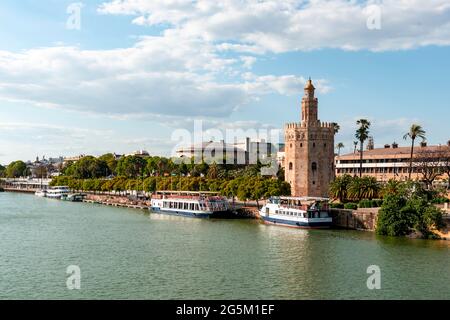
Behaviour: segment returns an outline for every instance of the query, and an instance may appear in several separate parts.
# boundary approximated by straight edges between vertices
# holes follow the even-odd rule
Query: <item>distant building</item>
[[[33,162],[29,161],[26,163],[27,167],[30,171],[31,177],[36,178],[51,177],[58,176],[63,165],[64,161],[64,157],[52,158],[47,159],[44,157],[40,158],[36,156],[36,160]]]
[[[333,123],[321,123],[318,117],[318,99],[314,96],[315,89],[310,79],[304,89],[304,96],[302,100],[302,117],[301,122],[290,123],[285,126],[285,180],[290,183],[293,196],[310,196],[327,197],[330,183],[334,178],[335,174],[334,165],[334,139],[335,131]]]
[[[409,175],[410,159],[411,147],[400,147],[396,142],[391,145],[387,144],[382,148],[380,148],[364,151],[363,156],[363,168],[362,172],[363,176],[369,176],[374,177],[380,181],[387,181],[391,179],[404,180],[408,179]],[[360,153],[357,152],[349,154],[343,155],[336,157],[336,175],[341,176],[346,174],[354,176],[359,175],[360,167]],[[425,142],[415,147],[414,152],[414,158],[423,154],[429,156],[431,162],[436,156],[436,164],[439,165],[439,157],[441,157],[443,152],[450,152],[450,146],[428,146]],[[412,171],[412,179],[421,179],[420,168],[414,163]]]
[[[136,151],[126,155],[127,156],[133,156],[144,157],[148,157],[150,156],[149,152],[148,152],[144,150],[139,150],[137,151]]]
[[[249,138],[246,138],[245,141],[231,144],[224,141],[216,142],[211,141],[180,148],[176,152],[177,157],[184,158],[189,158],[202,159],[206,162],[210,163],[214,162],[219,163],[223,163],[224,159],[229,164],[240,164],[245,165],[252,164],[256,164],[258,160],[262,161],[267,158],[272,156],[275,152],[275,148],[272,143],[267,142],[263,139],[259,141],[253,141]]]
[[[85,157],[87,155],[82,154],[81,155],[69,157],[65,157],[63,160],[63,164],[65,165],[69,162],[76,162]]]

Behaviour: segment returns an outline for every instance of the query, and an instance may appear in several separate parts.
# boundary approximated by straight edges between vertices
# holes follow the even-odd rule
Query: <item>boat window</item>
[[[199,205],[197,204],[195,204],[195,210],[198,211],[199,211]]]

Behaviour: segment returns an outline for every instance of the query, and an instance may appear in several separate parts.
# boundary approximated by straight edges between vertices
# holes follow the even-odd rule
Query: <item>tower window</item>
[[[324,148],[328,147],[327,146],[326,142],[324,145]]]
[[[303,143],[302,144],[301,142],[300,147],[303,147]]]
[[[316,146],[316,143],[313,143],[313,148],[317,147]]]
[[[291,161],[289,164],[289,170],[292,170],[293,168],[293,164]]]
[[[318,163],[314,162],[312,164],[312,171],[317,171],[317,164]]]

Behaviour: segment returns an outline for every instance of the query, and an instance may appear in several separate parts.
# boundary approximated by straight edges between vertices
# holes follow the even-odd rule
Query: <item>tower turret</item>
[[[309,125],[313,125],[317,124],[318,120],[318,100],[315,96],[315,88],[313,84],[311,79],[309,79],[306,84],[304,90],[304,95],[302,99],[302,121]]]

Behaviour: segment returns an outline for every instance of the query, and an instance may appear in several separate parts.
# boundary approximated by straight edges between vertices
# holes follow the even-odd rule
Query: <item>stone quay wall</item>
[[[370,208],[366,209],[351,210],[337,209],[332,209],[331,214],[333,218],[333,223],[335,227],[349,229],[368,231],[375,231],[377,218],[378,214],[380,208]]]

